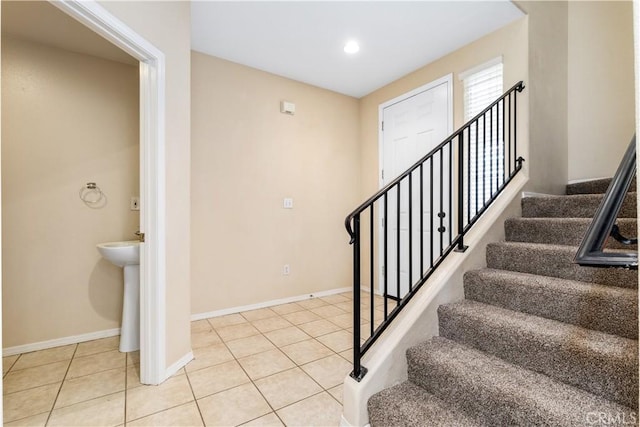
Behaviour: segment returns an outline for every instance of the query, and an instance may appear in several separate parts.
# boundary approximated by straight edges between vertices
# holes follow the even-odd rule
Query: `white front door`
[[[384,236],[384,225],[386,221],[386,258],[384,252],[384,238],[380,240],[380,263],[381,268],[380,292],[385,295],[385,282],[384,277],[386,273],[386,294],[393,297],[404,296],[423,273],[449,243],[450,180],[448,168],[450,163],[450,153],[447,148],[422,167],[422,212],[420,212],[420,169],[415,170],[411,177],[411,206],[409,200],[409,179],[403,180],[399,188],[391,189],[387,201],[387,217],[384,219],[384,211],[381,205],[381,236]],[[452,131],[452,83],[449,75],[380,106],[381,128],[381,186],[387,185],[441,143]],[[442,211],[444,215],[445,232],[437,232],[440,222],[438,215]],[[445,189],[440,198],[440,185]],[[432,220],[435,233],[431,233]],[[422,260],[420,255],[422,234]],[[398,212],[398,190],[400,199]],[[422,214],[422,228],[419,222]],[[411,246],[411,258],[408,252]],[[398,247],[400,258],[398,263]],[[398,296],[398,282],[400,291]]]

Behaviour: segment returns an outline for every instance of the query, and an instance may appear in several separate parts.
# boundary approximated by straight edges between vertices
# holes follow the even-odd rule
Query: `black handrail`
[[[577,251],[574,262],[582,266],[638,268],[638,252],[603,252],[608,236],[618,237],[624,243],[633,244],[633,239],[626,239],[619,235],[619,230],[615,223],[627,193],[636,174],[636,136],[634,135],[611,182]]]
[[[465,252],[464,236],[519,171],[524,160],[517,152],[517,94],[524,90],[524,83],[520,81],[399,176],[363,203],[345,218],[345,225],[353,247],[354,267],[353,274],[354,298],[353,358],[354,370],[350,375],[359,382],[368,370],[361,364],[361,358],[449,254],[453,251]],[[368,338],[361,344],[361,297],[362,263],[366,259],[369,263]],[[383,304],[377,311],[375,306],[374,289],[376,260],[374,254],[382,244],[381,263],[384,267],[380,286],[383,290]],[[361,220],[368,221],[368,245],[362,246]],[[408,231],[408,236],[402,238],[400,229],[404,226]],[[390,262],[394,262],[395,274],[390,275]],[[389,312],[389,300],[395,301],[396,306]],[[361,257],[363,250],[369,252],[369,257]],[[381,232],[375,225],[381,218]],[[457,228],[457,236],[452,233],[454,223]],[[414,230],[419,234],[419,238],[413,239]],[[405,267],[405,278],[400,272]],[[378,219],[375,212],[377,206],[379,210]]]

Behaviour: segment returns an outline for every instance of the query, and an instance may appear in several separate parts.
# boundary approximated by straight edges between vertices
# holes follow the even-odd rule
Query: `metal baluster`
[[[512,170],[511,167],[511,161],[512,155],[514,160],[514,165],[515,163],[515,155],[514,157],[513,154],[511,134],[511,128],[512,130],[511,121],[511,93],[509,93],[508,98],[509,102],[508,103],[508,113],[507,117],[508,121],[508,129],[509,151],[509,155],[508,159],[509,165],[509,173],[510,175]]]
[[[475,206],[474,219],[477,214],[478,210],[478,202],[479,184],[478,180],[479,168],[478,162],[479,150],[479,120],[477,120],[475,124],[476,124],[475,141],[475,159],[476,163],[475,172]]]
[[[409,193],[408,200],[408,210],[409,208],[408,218],[409,224],[408,229],[409,237],[408,235],[409,247],[409,261],[409,270],[408,274],[409,280],[409,293],[412,289],[412,267],[413,269],[412,260],[413,260],[412,253],[413,253],[412,248],[413,243],[412,234],[412,206],[413,192],[412,179],[413,171],[408,176],[408,189]]]
[[[506,142],[505,135],[505,102],[504,97],[501,102],[502,102],[502,134],[503,156],[502,162],[503,166],[503,183],[506,182],[507,170],[505,162],[506,162],[507,152]]]
[[[483,208],[486,203],[486,112],[483,116],[483,139],[482,170],[483,168],[482,175],[482,187],[483,191],[482,194]]]
[[[433,268],[433,246],[434,232],[433,234],[434,226],[434,216],[433,218],[434,213],[433,208],[434,208],[433,197],[433,156],[429,159],[430,161],[430,268]]]
[[[458,209],[458,244],[456,250],[458,252],[464,252],[467,248],[464,244],[464,226],[463,209],[464,187],[464,169],[464,132],[461,132],[458,137]]]
[[[353,321],[354,326],[353,337],[353,359],[354,369],[350,376],[359,381],[364,374],[361,368],[360,337],[360,215],[359,213],[354,216],[354,240],[353,247],[354,265],[353,300],[354,304]]]
[[[374,330],[374,268],[374,211],[375,203],[372,203],[369,208],[370,210],[370,300],[371,304],[370,311],[370,336],[373,336]]]
[[[495,168],[496,173],[495,178],[496,176],[496,193],[500,187],[499,176],[499,161],[500,157],[499,148],[500,141],[499,140],[499,128],[498,130],[499,122],[499,104],[496,104],[495,108],[496,108],[496,124],[495,128],[496,136],[495,142],[496,142],[495,150],[496,150],[495,154],[496,158],[496,170]]]
[[[449,238],[449,242],[448,246],[450,246],[453,238],[452,233],[452,216],[453,218],[452,211],[452,189],[453,183],[452,178],[453,160],[452,156],[453,152],[453,140],[448,142],[449,148],[449,189],[448,196],[449,208],[448,212],[449,222],[448,232]]]
[[[396,278],[397,280],[396,285],[397,291],[396,298],[396,308],[400,302],[400,252],[401,247],[400,228],[400,219],[401,197],[401,180],[397,184],[397,201],[396,205],[397,213],[396,223],[397,221],[396,246]]]
[[[495,125],[494,127],[496,147],[495,149],[496,157],[495,168],[496,166],[496,190],[500,189],[500,127],[499,129],[500,123],[500,106],[499,101],[495,106]]]
[[[489,146],[490,150],[489,155],[489,186],[490,194],[494,193],[493,192],[492,182],[493,170],[493,165],[492,161],[493,157],[493,140],[492,136],[493,126],[493,107],[489,111],[490,124],[489,129]]]
[[[419,188],[420,198],[420,213],[419,211],[420,217],[420,277],[422,278],[424,274],[424,246],[423,237],[424,233],[423,218],[423,211],[424,213],[423,204],[423,167],[424,163],[419,165],[420,184]]]
[[[467,155],[467,224],[470,223],[471,215],[470,216],[471,210],[471,205],[470,207],[471,199],[471,141],[471,124],[467,129],[468,152]]]
[[[386,322],[388,315],[388,249],[388,233],[387,229],[388,219],[388,193],[386,192],[384,193],[383,202],[384,216],[383,223],[384,243],[383,252],[384,262],[383,271],[384,293],[384,319]]]
[[[443,189],[443,156],[444,152],[442,148],[440,148],[439,153],[440,165],[439,172],[440,176],[439,183],[440,202],[439,207],[440,226],[438,230],[440,237],[440,241],[439,256],[441,257],[443,253],[444,238],[444,234],[443,223],[445,214],[443,210],[444,206],[443,196],[444,198]]]
[[[522,163],[518,159],[518,126],[515,125],[516,119],[518,115],[518,90],[513,91],[513,124],[514,122],[513,131],[513,155],[515,160],[518,164],[516,167],[522,166]]]

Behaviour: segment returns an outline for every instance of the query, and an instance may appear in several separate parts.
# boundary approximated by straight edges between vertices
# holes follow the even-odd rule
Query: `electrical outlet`
[[[290,266],[289,264],[285,264],[283,267],[283,275],[289,275],[290,273]]]
[[[283,208],[288,209],[293,209],[293,199],[291,198],[284,198],[283,203]]]
[[[130,210],[135,211],[139,211],[140,209],[139,198],[134,196],[132,196],[130,200]]]

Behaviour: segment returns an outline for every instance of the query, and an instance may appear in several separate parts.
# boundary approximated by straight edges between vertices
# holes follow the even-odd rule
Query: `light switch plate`
[[[130,210],[134,211],[138,211],[140,210],[139,197],[132,196],[130,200]]]

